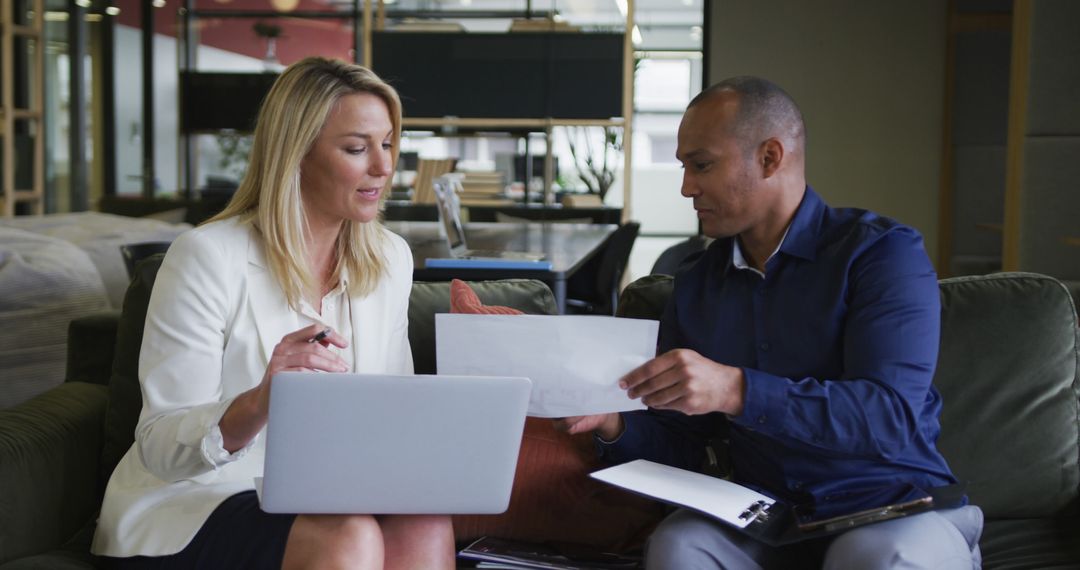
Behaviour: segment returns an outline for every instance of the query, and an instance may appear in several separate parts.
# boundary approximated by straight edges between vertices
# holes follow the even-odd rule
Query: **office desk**
[[[554,294],[560,313],[566,310],[566,281],[600,250],[618,226],[613,224],[495,223],[472,223],[464,227],[469,248],[543,253],[552,264],[551,270],[425,268],[426,258],[450,257],[449,248],[444,238],[440,237],[438,222],[387,221],[386,227],[405,238],[412,250],[414,261],[414,281],[445,281],[455,278],[466,280],[478,280],[520,278],[538,279],[548,284]]]

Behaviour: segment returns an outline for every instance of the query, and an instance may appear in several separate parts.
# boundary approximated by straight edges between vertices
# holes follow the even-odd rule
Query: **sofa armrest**
[[[17,406],[0,411],[0,563],[58,548],[80,531],[99,509],[103,485],[99,478],[99,461],[103,439],[103,425],[108,399],[107,386],[81,382],[68,382]]]
[[[116,311],[109,311],[74,319],[70,323],[68,329],[67,356],[65,382],[84,382],[104,385],[108,385],[112,370],[120,312]]]

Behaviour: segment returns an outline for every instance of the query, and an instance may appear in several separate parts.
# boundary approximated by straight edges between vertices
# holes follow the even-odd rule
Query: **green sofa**
[[[1053,279],[1033,274],[999,274],[942,281],[942,348],[935,382],[945,399],[940,446],[958,476],[967,483],[971,500],[983,508],[988,521],[982,541],[985,568],[1080,568],[1080,429],[1078,399],[1076,312],[1066,289]],[[141,402],[135,373],[146,305],[159,258],[140,264],[124,302],[123,312],[79,319],[70,327],[67,383],[15,408],[0,411],[0,570],[39,568],[94,568],[88,549],[105,480],[130,442]],[[434,372],[434,314],[449,311],[447,283],[416,283],[412,292],[409,330],[417,373]],[[473,283],[484,303],[509,305],[537,315],[555,313],[554,299],[543,283],[523,280]],[[620,316],[658,318],[671,288],[670,277],[652,276],[634,282],[622,293]]]

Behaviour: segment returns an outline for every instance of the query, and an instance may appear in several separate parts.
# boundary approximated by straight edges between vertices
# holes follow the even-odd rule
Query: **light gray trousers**
[[[961,508],[932,511],[856,528],[831,539],[819,539],[782,547],[769,547],[709,517],[684,509],[678,510],[664,520],[649,539],[646,552],[646,568],[650,570],[719,570],[821,568],[828,570],[931,569],[940,570],[957,569],[968,570],[981,568],[981,554],[978,543],[982,531],[983,515],[978,507],[969,505]]]

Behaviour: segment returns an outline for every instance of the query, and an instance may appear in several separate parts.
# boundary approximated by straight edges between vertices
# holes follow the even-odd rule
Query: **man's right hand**
[[[554,420],[556,429],[573,435],[593,431],[604,441],[613,441],[621,435],[625,427],[621,416],[618,412],[594,415],[567,417]]]

